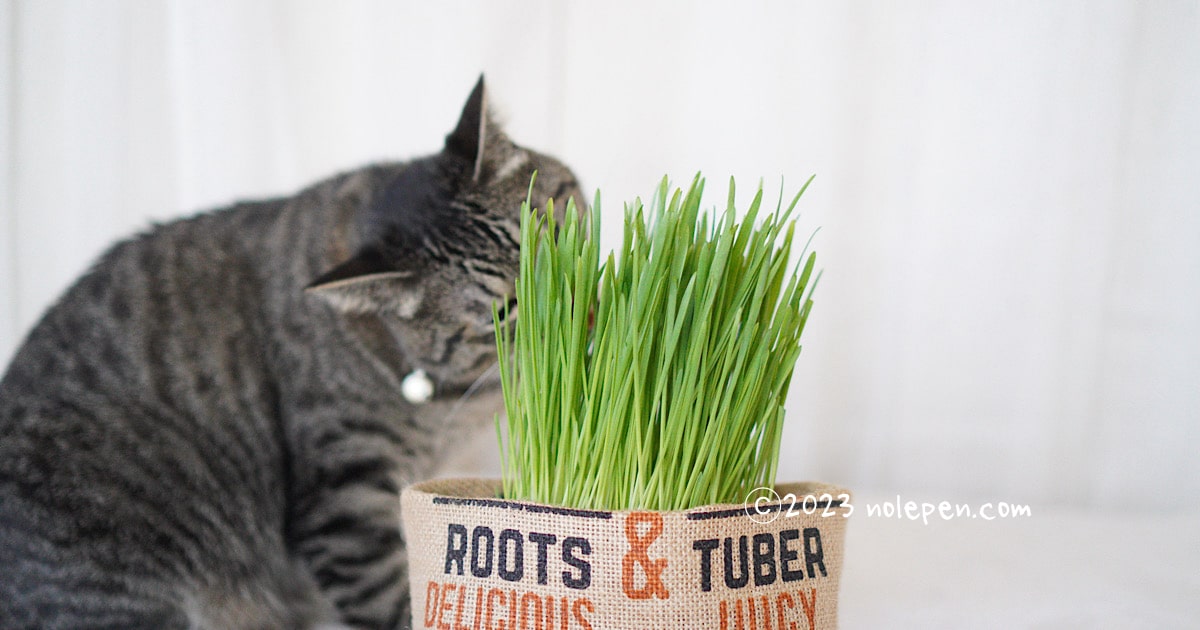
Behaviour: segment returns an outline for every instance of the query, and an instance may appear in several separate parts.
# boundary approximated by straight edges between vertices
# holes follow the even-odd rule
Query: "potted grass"
[[[409,544],[414,628],[520,629],[621,628],[834,628],[848,497],[846,490],[822,484],[775,484],[786,398],[816,283],[815,256],[806,246],[795,257],[793,210],[808,184],[786,205],[764,212],[761,187],[744,215],[736,214],[732,179],[725,211],[712,217],[701,209],[704,181],[697,176],[686,192],[661,183],[647,208],[639,200],[626,207],[621,247],[601,260],[599,244],[600,199],[581,215],[571,204],[558,225],[551,205],[544,214],[523,206],[520,274],[516,288],[520,314],[514,329],[496,326],[508,429],[497,422],[503,473],[501,480],[439,480],[413,485],[403,495],[403,515]]]

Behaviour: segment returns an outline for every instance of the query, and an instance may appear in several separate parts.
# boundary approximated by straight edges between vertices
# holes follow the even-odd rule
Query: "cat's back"
[[[144,609],[162,598],[165,610],[178,610],[179,593],[155,592],[166,576],[204,575],[204,566],[218,563],[253,576],[261,549],[280,548],[284,508],[283,465],[266,366],[261,304],[264,286],[272,281],[263,244],[277,232],[287,231],[284,201],[247,204],[162,225],[114,246],[50,308],[19,350],[0,384],[0,568],[0,625],[21,627],[21,609],[33,615],[41,600],[60,607],[65,592],[89,615],[111,614],[114,624],[125,618],[154,618]]]
[[[238,311],[253,303],[239,293],[261,289],[263,273],[258,245],[278,220],[283,205],[281,201],[244,204],[162,224],[113,245],[47,310],[16,353],[0,383],[0,428],[17,430],[20,416],[75,396],[109,394],[109,399],[92,402],[116,404],[146,404],[146,386],[164,388],[156,393],[163,399],[169,399],[170,382],[153,382],[163,370],[201,358],[197,352],[178,356],[185,345],[210,345],[221,338],[221,332],[246,323],[248,313]]]

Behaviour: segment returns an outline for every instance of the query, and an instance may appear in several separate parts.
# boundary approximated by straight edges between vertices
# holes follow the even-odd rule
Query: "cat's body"
[[[518,263],[519,202],[525,198],[531,173],[539,170],[534,200],[580,196],[573,174],[557,161],[513,145],[488,119],[481,79],[443,153],[413,162],[369,167],[322,182],[291,198],[249,204],[164,225],[113,248],[43,317],[0,382],[0,627],[223,628],[305,628],[322,622],[386,628],[407,624],[406,559],[398,519],[398,491],[405,484],[428,474],[458,434],[498,410],[491,304],[511,294]],[[437,394],[424,405],[401,396],[401,380],[417,368],[428,374]]]

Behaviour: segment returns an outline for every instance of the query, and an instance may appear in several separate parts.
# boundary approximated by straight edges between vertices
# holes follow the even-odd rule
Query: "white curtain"
[[[790,397],[781,478],[823,478],[863,491],[921,498],[1178,510],[1200,502],[1200,30],[1196,2],[914,3],[392,2],[28,1],[0,3],[0,117],[0,362],[6,363],[42,311],[112,240],[165,220],[246,197],[286,194],[321,177],[374,160],[435,152],[478,73],[484,71],[514,139],[563,157],[605,199],[607,239],[618,233],[621,202],[648,193],[664,173],[680,184],[702,170],[715,206],[732,174],[745,200],[761,177],[767,189],[793,192],[812,173],[818,176],[802,203],[801,231],[822,227],[814,242],[825,273]]]

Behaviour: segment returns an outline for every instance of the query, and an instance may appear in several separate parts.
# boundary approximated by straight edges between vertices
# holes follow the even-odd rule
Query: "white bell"
[[[417,369],[406,376],[402,382],[402,394],[406,400],[414,404],[423,404],[427,402],[431,399],[434,392],[434,387],[432,382],[423,370]]]

